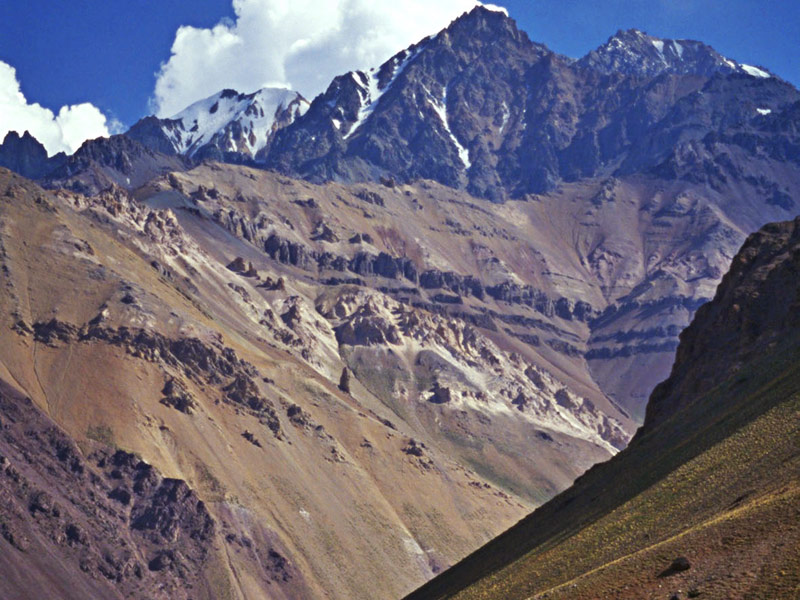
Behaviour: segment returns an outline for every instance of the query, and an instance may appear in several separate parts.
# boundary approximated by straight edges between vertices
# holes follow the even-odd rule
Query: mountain
[[[206,159],[237,162],[261,160],[267,151],[276,131],[290,124],[307,110],[309,104],[299,93],[284,89],[266,88],[250,94],[243,94],[227,89],[193,104],[171,118],[163,119],[148,117],[139,121],[125,135],[163,154],[179,154],[191,159],[200,160]]]
[[[710,78],[717,74],[731,74],[736,73],[762,78],[776,77],[765,69],[735,62],[725,57],[709,46],[699,41],[662,39],[647,34],[635,29],[620,30],[603,45],[589,53],[577,62],[580,66],[610,74],[616,73],[645,78],[652,78],[666,73],[678,75],[696,75]]]
[[[164,154],[145,146],[125,135],[114,135],[107,138],[99,138],[85,141],[74,154],[62,160],[57,168],[48,171],[41,183],[52,188],[62,188],[93,195],[117,186],[132,189],[140,186],[155,177],[167,172],[186,169],[191,163],[181,156]]]
[[[408,48],[373,71],[348,73],[335,79],[326,92],[314,100],[306,115],[279,132],[266,158],[267,167],[314,181],[377,181],[382,177],[404,182],[425,178],[495,201],[552,191],[560,184],[591,177],[656,170],[676,148],[767,112],[783,110],[800,98],[796,89],[765,71],[727,59],[700,42],[660,40],[635,31],[619,32],[609,42],[576,62],[530,41],[504,13],[477,7],[437,35]]]
[[[398,278],[398,265],[410,273],[411,264],[390,259],[387,250],[401,239],[390,230],[392,221],[419,210],[404,192],[423,199],[426,213],[453,214],[449,190],[398,189],[388,195],[384,186],[314,186],[250,168],[213,163],[156,178],[133,195],[118,186],[88,197],[64,188],[49,192],[7,171],[0,171],[0,255],[5,283],[0,294],[3,343],[0,347],[0,405],[3,505],[0,528],[0,596],[15,595],[26,580],[36,580],[42,595],[106,597],[110,581],[118,594],[208,597],[374,598],[377,585],[385,597],[398,597],[492,537],[625,443],[633,423],[546,347],[541,350],[443,311],[457,295],[431,287],[417,305],[393,299],[406,284]],[[429,269],[425,278],[457,281],[449,275]],[[353,253],[349,266],[341,267],[343,249]],[[473,207],[460,207],[466,214],[483,215]],[[337,206],[340,217],[321,219]],[[384,576],[390,566],[406,572]]]
[[[9,131],[0,145],[0,167],[4,167],[19,173],[28,178],[37,179],[43,178],[66,162],[66,155],[62,152],[49,158],[45,147],[27,131],[21,136],[15,131]]]
[[[739,598],[794,598],[800,585],[800,529],[797,518],[800,508],[798,395],[800,351],[800,286],[796,275],[800,266],[800,219],[768,225],[748,238],[719,287],[713,300],[699,309],[691,325],[682,334],[672,375],[653,392],[644,424],[625,451],[581,476],[574,486],[460,563],[406,598],[410,600],[440,598],[653,598],[672,597]]]
[[[640,422],[651,388],[668,374],[679,331],[689,323],[693,311],[709,298],[743,238],[766,222],[792,217],[800,187],[800,140],[796,126],[800,95],[791,85],[725,58],[700,42],[661,40],[634,30],[616,33],[606,44],[576,62],[530,41],[503,12],[479,7],[454,21],[449,28],[404,50],[377,69],[340,76],[308,108],[296,93],[273,89],[246,95],[227,90],[194,105],[170,120],[144,119],[123,136],[89,142],[43,183],[94,194],[115,184],[133,190],[158,175],[188,169],[204,156],[270,167],[313,181],[365,182],[392,185],[425,177],[459,191],[465,203],[477,198],[526,200],[530,208],[499,209],[487,232],[508,229],[507,213],[522,213],[523,222],[513,224],[518,239],[536,241],[517,245],[528,263],[491,246],[487,257],[479,242],[464,250],[475,259],[454,261],[436,270],[457,275],[424,282],[460,296],[471,290],[461,282],[475,280],[492,300],[532,310],[533,315],[513,316],[534,333],[506,324],[518,337],[556,348],[573,375]],[[571,318],[576,306],[581,324],[540,329],[538,314],[558,312]],[[486,305],[462,315],[485,323]],[[504,261],[502,269],[486,269],[488,259]],[[430,269],[424,260],[412,259],[418,272]],[[387,253],[396,260],[404,257],[400,246]],[[323,243],[308,231],[302,243]],[[444,229],[465,232],[459,220]]]
[[[0,307],[1,453],[11,465],[0,532],[0,596],[16,594],[21,580],[43,581],[39,596],[104,596],[112,579],[121,594],[151,596],[397,598],[442,571],[566,488],[591,466],[620,453],[644,419],[649,393],[670,374],[680,333],[709,298],[749,233],[769,222],[795,217],[800,189],[800,93],[777,77],[759,77],[698,43],[664,41],[665,61],[645,34],[619,32],[627,67],[614,58],[618,43],[576,62],[533,42],[502,12],[478,8],[373,70],[343,75],[307,107],[292,91],[222,92],[169,119],[146,118],[124,135],[89,141],[34,183],[0,170]],[[716,362],[677,395],[667,392],[645,420],[659,444],[636,456],[656,456],[673,441],[661,424],[722,367]],[[35,140],[22,138],[10,156],[22,170],[42,159]],[[674,440],[717,422],[701,411],[680,421]],[[705,351],[683,362],[700,368]],[[152,486],[135,490],[140,472]],[[636,477],[620,493],[636,493]],[[51,500],[31,501],[40,490]]]

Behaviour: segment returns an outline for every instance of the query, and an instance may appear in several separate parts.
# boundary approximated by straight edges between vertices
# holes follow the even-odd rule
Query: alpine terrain
[[[580,60],[568,58],[532,41],[503,10],[480,6],[372,69],[341,74],[312,102],[287,89],[223,90],[168,118],[145,117],[123,134],[87,141],[72,155],[50,155],[30,133],[9,132],[0,147],[0,489],[0,596],[19,598],[400,598],[466,556],[626,448],[502,537],[419,592],[425,598],[461,592],[530,597],[618,559],[626,547],[648,562],[677,534],[700,549],[707,527],[719,527],[730,490],[747,479],[747,493],[729,510],[756,535],[767,512],[793,505],[790,401],[768,386],[784,386],[793,338],[769,338],[790,315],[753,300],[768,273],[789,273],[794,225],[769,226],[735,256],[750,232],[800,213],[800,91],[762,67],[738,63],[698,41],[658,39],[636,30],[620,31]],[[503,579],[501,568],[537,549],[555,548],[544,579],[520,567],[520,579]],[[776,446],[754,480],[741,465],[774,421]],[[767,590],[774,578],[757,563],[751,580],[736,579],[731,590]],[[650,591],[638,561],[625,576],[608,578]],[[680,333],[714,293],[733,260],[733,270],[684,336],[669,380]],[[703,475],[724,458],[732,463],[716,488]],[[735,562],[746,540],[708,555]],[[680,469],[694,469],[681,491],[666,493]],[[640,507],[642,521],[618,519],[622,505]],[[789,572],[796,564],[758,555]]]

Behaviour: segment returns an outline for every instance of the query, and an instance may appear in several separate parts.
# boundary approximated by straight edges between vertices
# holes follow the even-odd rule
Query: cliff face
[[[644,424],[626,449],[607,463],[592,468],[571,487],[499,537],[410,596],[409,600],[436,598],[660,598],[669,593],[716,598],[741,597],[793,598],[799,584],[800,456],[797,452],[800,375],[800,324],[797,313],[800,290],[800,220],[770,224],[748,238],[719,287],[713,300],[699,309],[691,325],[683,332],[672,374],[653,393]]]
[[[743,366],[783,345],[784,340],[794,337],[800,325],[800,287],[797,282],[800,271],[800,218],[788,222],[769,224],[748,238],[732,263],[730,270],[723,278],[712,301],[699,308],[691,325],[681,333],[675,363],[670,377],[655,389],[650,400],[642,433],[649,431],[715,386],[736,375]]]

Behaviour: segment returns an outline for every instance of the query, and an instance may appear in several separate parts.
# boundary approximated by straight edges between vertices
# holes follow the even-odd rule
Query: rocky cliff
[[[375,70],[349,73],[336,78],[326,92],[314,100],[307,114],[280,132],[266,157],[266,166],[314,181],[375,181],[383,177],[405,182],[425,177],[494,201],[550,191],[563,182],[598,176],[658,170],[673,152],[686,152],[691,143],[745,122],[766,133],[759,116],[781,111],[798,100],[798,91],[765,70],[731,61],[698,41],[658,39],[635,30],[619,32],[604,45],[576,62],[531,41],[504,12],[478,7],[453,22],[447,29],[406,49]]]

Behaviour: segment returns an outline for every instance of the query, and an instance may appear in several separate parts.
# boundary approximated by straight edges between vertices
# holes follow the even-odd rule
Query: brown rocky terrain
[[[343,75],[309,106],[294,92],[265,112],[263,95],[225,90],[188,108],[180,119],[146,118],[125,134],[86,142],[73,156],[52,157],[29,135],[9,135],[0,147],[0,163],[37,179],[44,188],[0,168],[0,358],[6,455],[20,477],[9,481],[1,566],[15,595],[28,577],[42,577],[41,595],[103,596],[110,583],[132,596],[397,598],[422,583],[563,490],[588,468],[626,448],[655,385],[669,375],[680,333],[713,292],[747,234],[769,221],[795,216],[800,192],[798,90],[763,69],[736,63],[697,41],[656,39],[634,30],[620,33],[577,62],[533,42],[503,13],[479,7],[375,69]],[[749,338],[728,329],[729,310],[701,309],[719,343],[685,341],[672,380],[657,389],[643,430],[664,441],[664,423],[689,405],[700,429],[707,420],[697,401],[776,341],[762,336],[792,313],[769,311],[771,298],[790,288],[790,277],[755,283],[747,257],[735,265],[737,307],[759,294],[765,316],[737,321]],[[757,514],[794,506],[794,491],[771,490],[741,514],[753,537],[781,538]],[[742,478],[738,474],[698,515],[712,516]],[[693,532],[693,553],[714,536],[711,520]],[[751,252],[788,243],[768,229]],[[203,130],[219,110],[231,117],[219,131]],[[741,353],[724,364],[703,359],[735,348]],[[138,527],[140,511],[161,514],[153,527]],[[689,444],[694,456],[718,465],[719,457]],[[137,493],[137,474],[145,472],[155,487]],[[70,524],[86,534],[74,544]],[[43,556],[58,564],[50,578]],[[784,444],[775,455],[793,460]],[[43,508],[30,498],[46,492]]]
[[[219,554],[223,545],[218,526],[201,500],[182,480],[163,478],[154,468],[133,455],[90,440],[79,446],[32,403],[4,381],[0,395],[0,413],[2,421],[0,489],[2,500],[0,511],[0,532],[6,544],[0,559],[3,596],[8,598],[127,597],[176,598],[216,597],[207,581],[215,568],[222,568]]]
[[[121,531],[110,549],[131,593],[189,583],[203,597],[374,597],[377,584],[386,598],[399,596],[519,518],[534,502],[567,485],[581,470],[611,454],[613,435],[624,435],[624,429],[604,429],[605,414],[576,392],[565,390],[557,377],[520,356],[513,356],[462,322],[422,309],[407,308],[384,294],[340,286],[327,295],[301,278],[288,279],[288,268],[241,241],[186,198],[186,208],[166,208],[167,198],[156,194],[141,203],[119,188],[89,198],[65,191],[50,193],[4,170],[0,188],[3,268],[1,375],[9,387],[10,409],[24,402],[26,418],[78,443],[73,449],[85,476],[57,469],[49,445],[22,443],[14,428],[5,455],[30,483],[14,491],[7,526],[73,573],[63,581],[81,581],[58,594],[98,594],[117,574],[95,565],[104,558],[101,531]],[[208,556],[189,558],[195,575],[184,577],[177,558],[156,559],[178,542],[140,539],[124,506],[136,506],[135,473],[118,477],[105,470],[119,448],[133,470],[152,464],[159,481],[177,481],[204,506],[215,526],[202,545]],[[446,407],[416,396],[416,372],[408,379],[406,407],[392,410],[369,374],[373,339],[403,341],[378,353],[427,374],[426,392],[439,390],[427,362],[452,361],[451,405]],[[509,434],[510,449],[539,432],[540,457],[535,460],[473,448],[475,468],[451,453],[443,438],[430,434],[439,409],[462,436],[481,434],[478,425],[499,436],[506,422],[517,428]],[[88,526],[87,497],[64,495],[92,472],[99,478],[87,491],[105,499],[110,491],[132,505],[102,501],[122,516]],[[3,539],[7,586],[41,575],[47,565]],[[45,526],[26,507],[26,494],[35,488],[48,492],[66,516]],[[80,571],[81,554],[59,537],[69,518],[86,530],[91,569]],[[517,463],[537,477],[527,489],[499,474],[512,472]],[[524,413],[512,403],[511,391],[527,390],[533,404]],[[350,393],[340,390],[341,374],[352,354]],[[510,397],[477,399],[482,390],[506,389]],[[513,373],[513,380],[485,379],[490,360],[498,374]],[[406,575],[385,577],[387,565],[408,568]],[[249,263],[244,270],[228,269],[238,255]],[[469,369],[474,381],[464,380],[458,369]],[[555,397],[578,407],[567,411]]]

